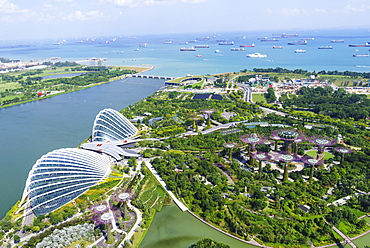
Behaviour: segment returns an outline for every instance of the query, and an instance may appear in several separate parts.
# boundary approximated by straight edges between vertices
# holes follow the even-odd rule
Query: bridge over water
[[[164,76],[160,76],[146,75],[136,74],[132,74],[131,77],[142,78],[146,78],[159,79],[172,80],[176,78],[174,77]]]

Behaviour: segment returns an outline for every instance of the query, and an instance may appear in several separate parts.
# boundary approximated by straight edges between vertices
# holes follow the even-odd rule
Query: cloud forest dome
[[[125,139],[130,138],[138,133],[137,129],[129,120],[116,110],[110,109],[102,109],[98,114],[95,119],[93,127],[92,136],[92,141],[116,141]]]
[[[108,176],[110,172],[110,163],[107,157],[94,152],[73,148],[65,148],[50,152],[40,158],[33,166],[26,181],[26,184],[22,198],[21,205],[28,198],[29,205],[25,212],[26,216],[32,210],[36,216],[46,214],[64,205],[80,195],[97,183]]]

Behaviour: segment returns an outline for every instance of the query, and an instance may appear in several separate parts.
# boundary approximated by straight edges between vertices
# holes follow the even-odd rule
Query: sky
[[[303,1],[289,0],[138,0],[0,0],[0,40],[7,40],[45,38],[55,39],[60,38],[103,36],[188,33],[240,32],[253,30],[290,30],[340,28],[370,28],[370,0],[309,0]]]

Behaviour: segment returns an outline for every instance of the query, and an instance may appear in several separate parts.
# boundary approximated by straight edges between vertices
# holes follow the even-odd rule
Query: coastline
[[[66,91],[48,95],[37,98],[29,99],[11,103],[3,105],[0,106],[0,109],[18,105],[39,100],[42,100],[56,96],[68,93],[74,92],[85,89],[104,84],[123,79],[127,77],[127,75],[123,75],[117,77],[111,78],[107,81],[97,83],[77,88],[73,90]],[[155,68],[153,65],[150,65],[146,64],[147,67],[143,67],[117,66],[114,65],[110,67],[125,69],[128,70],[134,70],[138,72],[134,74],[141,74],[141,73],[149,71]]]
[[[91,85],[81,88],[82,89],[83,89],[99,85],[113,81],[118,80],[124,77],[122,76],[119,77],[121,78],[109,80],[108,82],[104,82],[96,84]],[[365,232],[365,233],[358,236],[352,239],[355,239],[368,233],[370,231]],[[56,95],[61,94],[67,93],[69,92],[65,92],[61,93],[55,94]],[[144,71],[148,71],[154,68],[154,67],[147,70]],[[337,244],[332,244],[332,246],[334,246]],[[52,96],[48,96],[50,97],[55,95],[53,95],[50,95]],[[198,218],[200,217],[194,216]],[[37,100],[41,99],[39,98],[40,99],[35,99]],[[78,90],[80,90],[79,88]],[[70,92],[72,92],[71,90]],[[47,98],[46,96],[45,98]]]

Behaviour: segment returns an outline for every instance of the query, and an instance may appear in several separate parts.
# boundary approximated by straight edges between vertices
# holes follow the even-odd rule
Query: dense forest
[[[357,218],[368,212],[369,195],[360,194],[348,200],[346,205],[338,206],[331,204],[335,200],[360,192],[370,192],[370,170],[366,164],[370,159],[369,142],[366,137],[370,137],[369,130],[355,128],[356,121],[347,119],[338,120],[322,114],[303,115],[302,112],[289,111],[289,118],[272,114],[263,115],[257,106],[236,100],[230,101],[226,97],[222,100],[191,100],[191,95],[187,96],[183,93],[156,93],[155,95],[124,110],[125,115],[131,117],[145,113],[152,113],[144,119],[142,123],[151,127],[147,132],[148,137],[171,136],[162,142],[152,142],[138,143],[139,147],[146,147],[142,154],[146,157],[155,156],[152,163],[169,188],[196,214],[205,220],[241,238],[248,240],[252,238],[270,246],[305,247],[311,242],[316,246],[336,242],[338,237],[325,221],[340,227],[343,232],[350,236],[361,233],[368,228],[365,220]],[[324,160],[327,166],[318,166],[314,171],[314,180],[308,180],[311,166],[307,165],[300,171],[289,172],[289,182],[281,182],[281,172],[267,162],[260,173],[250,160],[244,160],[248,153],[248,145],[240,141],[241,134],[256,133],[269,137],[276,126],[268,126],[249,128],[242,125],[236,127],[233,132],[216,132],[205,135],[194,135],[186,138],[178,137],[172,133],[158,132],[175,126],[185,131],[193,128],[188,116],[200,115],[203,108],[213,108],[216,112],[212,114],[212,119],[226,123],[222,113],[232,111],[238,114],[232,118],[241,120],[246,119],[252,122],[263,122],[293,126],[308,136],[321,135],[336,137],[340,134],[345,135],[345,142],[360,145],[363,149],[347,155],[341,163],[341,154],[330,148],[331,157]],[[308,151],[317,149],[307,140],[298,146],[297,155],[302,157]],[[316,97],[331,96],[330,88],[322,88],[311,93]],[[233,159],[229,159],[230,151],[222,145],[229,142],[237,143],[238,147],[231,151]],[[271,145],[257,145],[258,152],[268,152],[272,150]],[[162,116],[165,118],[150,126],[149,119]],[[360,101],[363,97],[346,94],[343,96]],[[303,124],[312,124],[310,129],[305,128]],[[310,210],[306,212],[302,206],[309,206]],[[181,122],[173,121],[175,115]],[[278,145],[283,149],[283,142]],[[304,89],[297,98],[302,96]],[[199,124],[205,126],[205,122]]]
[[[352,118],[355,120],[364,120],[369,116],[370,110],[370,98],[368,100],[366,95],[348,93],[342,88],[335,90],[329,86],[324,87],[311,88],[307,87],[302,87],[296,94],[284,95],[280,98],[284,108],[299,108],[309,110],[319,114],[327,115],[333,118],[344,119]]]

